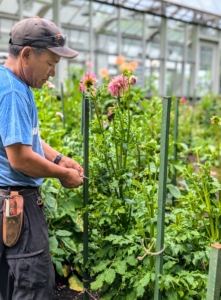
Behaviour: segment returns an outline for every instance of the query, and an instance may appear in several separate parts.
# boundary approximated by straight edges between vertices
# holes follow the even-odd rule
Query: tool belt
[[[3,216],[3,233],[2,231],[3,238],[3,242],[6,246],[10,247],[14,246],[17,242],[20,236],[23,222],[24,206],[24,199],[22,195],[19,195],[18,191],[11,191],[9,195],[6,195],[4,199]]]

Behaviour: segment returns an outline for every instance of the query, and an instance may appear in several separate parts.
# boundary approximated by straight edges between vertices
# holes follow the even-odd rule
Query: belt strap
[[[8,186],[1,187],[0,185],[0,194],[2,191],[4,195],[10,194],[11,190],[13,194],[14,191],[17,191],[19,195],[25,196],[33,194],[38,194],[39,196],[40,192],[40,188],[38,187],[26,187],[22,186],[18,187],[12,186],[14,187],[6,187]]]

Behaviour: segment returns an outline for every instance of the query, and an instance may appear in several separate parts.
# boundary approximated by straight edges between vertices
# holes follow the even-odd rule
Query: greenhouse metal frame
[[[101,0],[97,1],[79,0],[0,0],[1,62],[3,63],[7,55],[7,51],[10,28],[19,20],[37,15],[54,21],[66,36],[68,45],[79,52],[79,56],[73,60],[66,61],[62,59],[57,69],[56,82],[58,86],[70,73],[72,67],[79,67],[86,70],[85,62],[91,61],[93,65],[92,71],[98,75],[100,68],[106,68],[112,76],[118,74],[118,68],[115,64],[116,56],[123,55],[126,61],[138,61],[138,67],[135,73],[138,77],[138,84],[146,89],[147,95],[151,96],[156,95],[164,96],[173,94],[182,97],[202,96],[206,93],[218,94],[221,90],[220,68],[221,38],[221,2],[215,0],[205,3],[199,0],[193,0],[190,5],[183,4],[180,0],[165,1],[161,0]]]

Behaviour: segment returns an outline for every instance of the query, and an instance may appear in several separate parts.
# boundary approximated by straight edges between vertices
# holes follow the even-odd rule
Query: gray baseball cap
[[[10,39],[8,43],[21,46],[27,46],[39,48],[45,48],[58,55],[65,58],[73,58],[77,56],[78,52],[66,46],[65,45],[66,41],[66,37],[60,33],[60,31],[56,25],[52,22],[46,19],[41,18],[37,17],[25,19],[20,21],[14,25],[10,33]]]

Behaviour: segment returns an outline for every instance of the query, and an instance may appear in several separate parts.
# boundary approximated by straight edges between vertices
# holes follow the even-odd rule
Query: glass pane
[[[14,0],[9,1],[7,0],[3,0],[1,1],[0,2],[0,12],[4,13],[13,14],[17,14],[19,9],[18,1]]]
[[[218,37],[219,33],[219,30],[212,28],[210,28],[202,26],[201,25],[200,30],[201,34],[204,35],[206,36],[204,37],[211,37],[209,36]]]
[[[212,90],[212,66],[213,52],[213,48],[208,45],[201,45],[200,50],[200,67],[198,71],[198,89],[201,96],[206,94],[207,93]]]
[[[141,57],[142,42],[138,40],[133,39],[129,39],[125,38],[122,41],[122,51],[124,56],[129,57],[127,56],[133,57],[137,57],[135,58]]]
[[[145,87],[146,93],[149,97],[158,95],[159,87],[160,69],[160,61],[156,60],[151,60],[147,59],[145,63],[146,68],[145,69]]]
[[[167,48],[168,52],[168,59],[171,60],[178,61],[182,61],[183,59],[183,46],[173,45],[169,44]]]
[[[117,54],[117,38],[116,36],[101,34],[99,34],[98,37],[97,50],[101,50],[100,51],[112,54]]]

